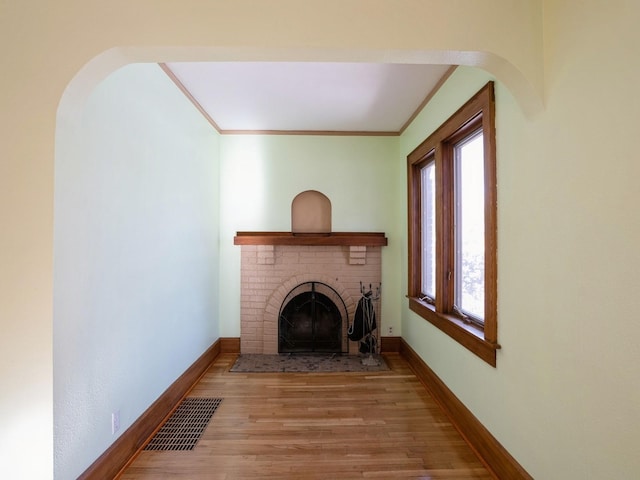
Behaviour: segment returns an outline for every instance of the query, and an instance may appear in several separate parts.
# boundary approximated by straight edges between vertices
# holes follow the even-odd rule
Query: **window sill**
[[[409,306],[411,310],[425,319],[473,353],[492,366],[496,368],[496,350],[500,348],[499,344],[493,343],[485,340],[483,330],[471,324],[467,324],[455,316],[442,314],[436,312],[434,306],[422,301],[415,297],[409,297]]]

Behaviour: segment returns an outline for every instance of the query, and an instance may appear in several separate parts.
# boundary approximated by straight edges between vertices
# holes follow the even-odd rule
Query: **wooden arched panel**
[[[328,197],[320,192],[313,190],[309,190],[300,193],[293,199],[291,209],[291,221],[292,233],[296,234],[311,233],[331,233],[331,203]]]

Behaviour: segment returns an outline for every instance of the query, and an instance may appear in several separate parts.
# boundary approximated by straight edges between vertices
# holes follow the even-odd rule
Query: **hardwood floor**
[[[224,399],[194,450],[177,452],[142,451],[121,476],[120,480],[163,479],[202,479],[219,480],[268,478],[277,479],[352,479],[370,478],[389,479],[494,479],[455,429],[411,371],[404,359],[397,354],[385,355],[391,371],[375,373],[317,373],[243,374],[228,372],[235,359],[236,354],[221,354],[188,396],[220,397]]]

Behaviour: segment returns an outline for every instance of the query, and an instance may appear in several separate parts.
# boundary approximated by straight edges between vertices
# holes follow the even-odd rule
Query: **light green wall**
[[[636,478],[640,469],[640,387],[638,382],[640,359],[640,325],[634,312],[640,311],[640,256],[637,252],[640,226],[635,210],[640,198],[640,164],[637,160],[637,113],[640,106],[634,81],[640,74],[640,65],[636,60],[640,39],[634,24],[640,18],[640,9],[628,2],[590,3],[590,7],[570,8],[562,1],[547,10],[546,110],[538,115],[526,116],[502,83],[496,83],[496,110],[498,187],[498,337],[503,349],[498,352],[497,369],[493,369],[412,312],[403,301],[402,336],[506,448],[537,479]],[[401,155],[405,155],[492,77],[476,69],[460,67],[401,138]],[[403,256],[403,290],[406,286],[406,250]]]
[[[399,183],[403,172],[397,169],[398,137],[326,136],[260,136],[228,135],[222,137],[221,160],[221,282],[221,336],[240,336],[240,246],[233,246],[233,237],[237,231],[291,231],[291,202],[298,193],[307,190],[318,190],[328,196],[332,203],[332,231],[384,231],[389,239],[389,246],[383,248],[383,267],[382,322],[398,331],[400,326],[400,257],[404,234],[398,213],[403,207],[404,197],[399,196]]]
[[[55,478],[77,478],[149,405],[219,337],[218,314],[218,135],[156,64],[138,64],[121,68],[98,85],[88,98],[81,120],[76,126],[61,121],[56,166],[54,260],[54,418]],[[121,431],[111,434],[111,412],[120,411]]]

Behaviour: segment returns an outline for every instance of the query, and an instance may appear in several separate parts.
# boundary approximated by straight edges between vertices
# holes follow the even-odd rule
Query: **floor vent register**
[[[186,397],[179,406],[146,446],[143,450],[166,451],[192,450],[196,445],[214,413],[223,400],[219,398]]]

